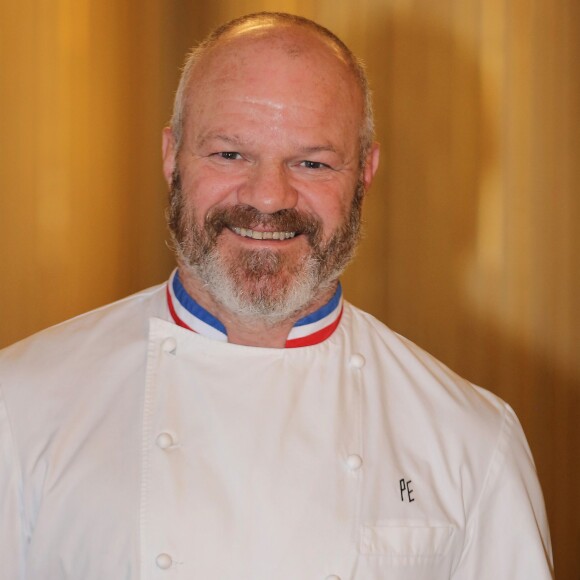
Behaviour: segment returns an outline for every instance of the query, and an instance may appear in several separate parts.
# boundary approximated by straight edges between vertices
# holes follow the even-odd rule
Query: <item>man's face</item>
[[[191,80],[182,146],[175,160],[170,133],[165,134],[165,173],[172,186],[170,223],[177,243],[180,264],[201,281],[212,297],[237,315],[260,316],[275,322],[307,307],[321,293],[329,289],[352,255],[359,233],[361,198],[375,168],[360,169],[359,138],[362,116],[362,98],[350,71],[319,39],[298,29],[291,38],[240,37],[219,47],[195,69]]]

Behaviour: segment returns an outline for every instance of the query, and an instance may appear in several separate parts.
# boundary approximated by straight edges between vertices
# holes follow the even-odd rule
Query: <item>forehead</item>
[[[237,30],[220,40],[203,54],[192,70],[186,93],[187,115],[196,115],[212,108],[216,102],[231,97],[260,100],[283,106],[295,104],[312,106],[321,110],[340,111],[342,116],[352,116],[359,124],[362,117],[363,105],[363,96],[354,72],[341,53],[330,41],[315,32],[299,27],[258,27]]]

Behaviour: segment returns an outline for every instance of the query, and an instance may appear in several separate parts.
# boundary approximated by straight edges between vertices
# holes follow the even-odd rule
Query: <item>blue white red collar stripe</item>
[[[343,306],[342,291],[340,283],[339,283],[335,292],[329,302],[316,311],[304,317],[296,322],[290,332],[286,342],[286,347],[289,348],[314,345],[326,340],[337,328],[342,315]]]
[[[167,296],[168,306],[173,319],[180,326],[212,339],[227,342],[227,335],[226,330],[221,322],[191,298],[183,286],[179,278],[177,269],[172,273],[167,285]]]
[[[173,271],[167,284],[167,302],[170,313],[175,323],[184,328],[191,330],[204,336],[218,341],[227,342],[227,335],[226,330],[222,323],[210,313],[202,307],[187,293],[180,280],[177,269]],[[286,344],[286,348],[292,348],[315,345],[325,340],[337,329],[341,318],[343,307],[342,289],[339,282],[336,291],[329,302],[316,311],[297,321],[289,334]]]

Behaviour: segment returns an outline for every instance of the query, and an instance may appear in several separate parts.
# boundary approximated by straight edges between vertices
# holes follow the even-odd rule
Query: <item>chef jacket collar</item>
[[[212,339],[227,343],[227,334],[226,329],[220,321],[196,302],[186,291],[179,277],[178,270],[174,269],[167,284],[167,302],[170,313],[175,323],[182,327]],[[325,305],[297,321],[291,330],[286,342],[286,348],[291,348],[315,345],[327,339],[337,328],[341,318],[343,307],[342,290],[340,282],[333,296]]]

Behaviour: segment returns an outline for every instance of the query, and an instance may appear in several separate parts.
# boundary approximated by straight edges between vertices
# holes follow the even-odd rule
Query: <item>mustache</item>
[[[217,237],[224,228],[238,227],[248,229],[265,228],[271,231],[296,232],[297,235],[305,235],[311,244],[316,243],[322,236],[322,224],[319,219],[307,213],[292,208],[280,210],[270,214],[261,212],[253,206],[245,205],[235,205],[226,207],[214,208],[206,215],[204,226],[209,235]]]

